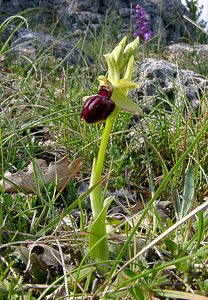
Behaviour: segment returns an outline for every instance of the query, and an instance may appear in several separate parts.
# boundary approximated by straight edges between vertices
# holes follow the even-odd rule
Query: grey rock
[[[69,30],[79,29],[83,31],[85,31],[87,28],[89,24],[94,24],[96,28],[99,27],[100,23],[100,15],[98,11],[99,7],[99,1],[87,0],[83,1],[83,0],[78,1],[74,0],[60,0],[59,3],[56,8],[56,12],[57,16],[60,21],[60,23],[69,28]]]
[[[198,44],[192,45],[180,43],[176,43],[178,44],[173,44],[166,47],[163,54],[166,59],[172,62],[176,62],[179,61],[185,63],[189,61],[192,61],[193,65],[201,64],[202,65],[206,65],[208,60],[208,45],[206,44]]]
[[[192,71],[188,70],[180,70],[179,66],[164,60],[158,60],[151,58],[144,60],[141,65],[138,72],[138,80],[141,84],[140,88],[133,92],[132,91],[132,96],[139,104],[143,106],[144,110],[148,112],[152,110],[154,107],[164,101],[165,108],[170,109],[168,102],[179,107],[184,107],[186,100],[188,105],[190,105],[196,112],[201,104],[202,95],[208,96],[208,79]]]
[[[33,60],[37,59],[40,54],[44,51],[46,55],[46,53],[53,53],[54,57],[58,58],[63,60],[63,63],[67,63],[71,65],[77,65],[78,62],[82,64],[82,59],[81,59],[79,51],[75,48],[74,44],[68,41],[63,41],[56,37],[52,37],[52,36],[48,34],[44,34],[40,32],[33,32],[32,30],[24,28],[20,28],[14,35],[11,40],[10,47],[10,53],[12,53],[11,57],[22,62],[22,55],[26,56],[30,59]],[[12,28],[9,29],[12,30]]]
[[[4,19],[10,16],[13,16],[27,10],[29,11],[23,15],[29,22],[34,24],[35,25],[42,23],[43,23],[47,29],[49,22],[51,25],[51,21],[53,14],[55,10],[57,0],[7,0],[4,0],[0,1],[0,20]]]
[[[131,9],[129,8],[123,8],[125,7],[119,9],[119,15],[124,18],[128,18],[126,17],[130,18],[131,14]]]
[[[120,16],[123,20],[123,28],[119,28],[122,32],[125,29],[129,30],[130,26],[130,22],[132,19],[132,28],[135,28],[135,5],[139,3],[146,12],[151,24],[151,29],[161,44],[167,44],[173,41],[178,42],[185,36],[195,39],[195,30],[194,26],[184,19],[183,14],[191,18],[191,14],[179,0],[170,1],[152,0],[140,0],[132,1],[132,7],[130,7],[130,2],[121,0],[115,1],[96,1],[96,2],[88,0],[89,1],[72,1],[68,0],[68,5],[69,9],[63,13],[61,4],[60,6],[59,15],[65,16],[65,22],[71,21],[69,20],[73,17],[78,26],[84,30],[83,25],[79,18],[81,12],[86,10],[86,6],[90,6],[90,10],[97,14],[97,21],[89,17],[88,22],[92,24],[97,24],[97,29],[102,25],[102,21],[107,13],[113,12],[112,18],[116,21],[116,14]],[[82,4],[82,2],[87,3],[87,5]],[[79,7],[77,3],[80,3]]]
[[[59,24],[70,31],[77,31],[82,32],[86,30],[89,25],[99,30],[105,21],[106,16],[109,16],[109,21],[119,25],[118,32],[129,31],[129,28],[135,28],[135,10],[136,4],[140,4],[146,12],[151,24],[150,25],[155,37],[155,42],[160,42],[164,44],[170,43],[171,41],[178,42],[186,36],[187,37],[195,38],[195,27],[189,22],[184,19],[183,14],[191,18],[191,14],[180,1],[182,0],[172,0],[168,1],[164,0],[135,0],[131,1],[127,0],[118,0],[116,1],[110,0],[30,0],[26,1],[22,0],[2,0],[0,3],[0,10],[3,16],[13,15],[29,8],[39,8],[29,17],[38,22],[42,22],[45,24],[52,25],[51,17],[59,21]],[[44,13],[44,18],[40,18],[40,13]],[[122,20],[118,23],[118,16]]]

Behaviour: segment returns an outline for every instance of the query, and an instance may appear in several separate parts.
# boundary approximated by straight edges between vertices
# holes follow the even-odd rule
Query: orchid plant
[[[135,114],[142,114],[141,108],[134,102],[127,97],[128,92],[133,89],[138,87],[137,83],[131,81],[134,61],[134,56],[139,44],[139,38],[137,38],[132,42],[126,45],[127,39],[125,36],[119,44],[115,47],[111,53],[104,55],[108,68],[107,76],[99,76],[98,80],[100,83],[97,95],[85,97],[85,102],[81,114],[81,119],[88,123],[105,122],[105,126],[97,158],[94,158],[90,183],[90,187],[96,186],[91,192],[90,197],[93,219],[89,229],[90,240],[89,243],[91,257],[95,262],[107,261],[109,257],[108,243],[106,235],[106,215],[109,207],[114,197],[110,197],[106,199],[103,198],[101,187],[98,183],[101,182],[102,173],[106,150],[111,130],[113,125],[120,110],[125,110]]]

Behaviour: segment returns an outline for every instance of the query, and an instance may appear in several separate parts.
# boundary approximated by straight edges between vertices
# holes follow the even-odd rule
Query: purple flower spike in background
[[[149,28],[150,23],[147,17],[147,15],[146,13],[138,3],[136,6],[136,12],[137,16],[136,17],[137,21],[136,30],[138,30],[134,33],[134,37],[138,37],[139,36],[142,40],[147,41],[153,36],[153,33]]]

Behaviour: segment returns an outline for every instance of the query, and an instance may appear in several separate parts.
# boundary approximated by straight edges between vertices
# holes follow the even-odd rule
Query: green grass
[[[11,71],[0,75],[1,86],[0,135],[0,175],[2,179],[6,170],[13,172],[25,169],[29,162],[37,158],[45,159],[48,163],[67,154],[71,161],[78,157],[84,157],[84,165],[82,169],[63,192],[56,191],[55,184],[45,187],[45,191],[36,195],[10,194],[1,190],[0,199],[0,299],[53,299],[46,296],[53,294],[55,299],[64,299],[67,295],[74,299],[95,296],[99,299],[150,299],[154,296],[163,299],[193,299],[191,294],[208,295],[207,248],[207,233],[208,217],[207,213],[208,171],[208,147],[207,100],[204,94],[198,114],[193,111],[187,117],[183,109],[172,104],[169,113],[161,104],[149,114],[144,116],[138,125],[132,130],[133,118],[127,113],[120,113],[112,132],[105,162],[103,186],[107,196],[119,192],[123,195],[116,199],[108,214],[108,233],[111,271],[107,274],[99,274],[99,267],[90,260],[88,245],[89,235],[87,231],[91,216],[89,204],[89,190],[79,192],[80,186],[89,181],[93,158],[97,153],[103,128],[102,124],[88,126],[80,121],[80,113],[83,96],[97,93],[97,76],[105,73],[106,68],[102,55],[112,49],[116,44],[106,26],[100,35],[91,31],[87,32],[83,41],[77,41],[82,55],[84,50],[93,56],[94,64],[87,66],[64,66],[43,52],[39,54],[39,58],[33,62],[26,60],[23,65],[11,63],[6,59],[10,49],[6,46],[2,53],[5,57],[5,66]],[[153,56],[159,55],[146,45],[147,50]],[[146,56],[146,51],[139,54],[139,61]],[[166,96],[161,95],[162,100],[169,102]]]

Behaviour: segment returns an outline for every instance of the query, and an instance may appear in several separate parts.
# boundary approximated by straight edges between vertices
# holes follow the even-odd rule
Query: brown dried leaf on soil
[[[70,164],[67,156],[66,156],[56,162],[50,163],[48,167],[43,159],[36,159],[27,166],[27,172],[21,171],[21,170],[13,174],[8,171],[5,172],[4,177],[0,182],[0,186],[5,192],[12,193],[16,193],[20,191],[27,193],[31,193],[35,194],[39,191],[43,192],[45,184],[50,184],[51,182],[55,182],[58,189],[62,189],[66,187],[72,177],[74,177],[80,169],[83,163],[83,158],[78,158]]]
[[[52,246],[36,242],[31,245],[27,246],[22,245],[16,248],[13,253],[13,256],[18,257],[26,267],[25,271],[26,275],[30,277],[33,282],[42,283],[51,282],[55,279],[57,275],[62,273],[62,269],[64,268],[66,272],[70,272],[74,266],[74,259],[71,259],[71,256],[63,253],[57,250]]]

